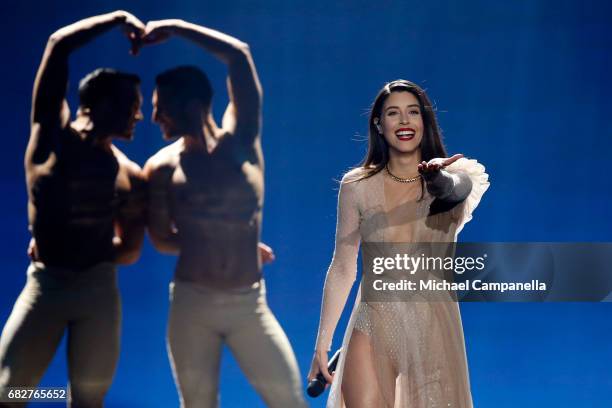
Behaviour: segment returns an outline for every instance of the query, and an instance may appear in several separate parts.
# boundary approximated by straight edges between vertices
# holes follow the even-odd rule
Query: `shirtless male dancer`
[[[180,254],[171,288],[171,305],[168,328],[168,349],[182,407],[216,407],[218,403],[219,365],[223,343],[228,346],[251,383],[269,407],[305,407],[297,362],[287,337],[267,306],[258,245],[261,224],[264,187],[263,158],[260,139],[262,91],[248,45],[228,35],[180,20],[161,20],[147,23],[142,44],[156,44],[172,36],[182,37],[202,47],[227,65],[229,102],[220,128],[216,124],[211,111],[212,89],[206,75],[197,67],[185,66],[171,69],[157,76],[153,100],[153,120],[159,124],[165,139],[179,138],[146,161],[144,172],[150,184],[149,232],[153,243],[162,252]]]
[[[68,60],[72,52],[113,27],[122,27],[134,43],[145,26],[128,12],[118,11],[85,19],[60,29],[50,36],[34,83],[30,137],[25,156],[29,224],[35,242],[33,260],[27,271],[27,282],[16,302],[0,338],[0,394],[5,396],[8,387],[36,387],[66,331],[69,384],[69,404],[74,407],[101,407],[106,393],[111,384],[119,354],[120,302],[116,281],[116,264],[130,264],[138,259],[144,235],[145,183],[141,170],[112,144],[112,138],[131,140],[136,122],[142,119],[138,76],[101,68],[86,76],[79,84],[80,104],[74,121],[70,123],[70,112],[65,96],[68,79]]]

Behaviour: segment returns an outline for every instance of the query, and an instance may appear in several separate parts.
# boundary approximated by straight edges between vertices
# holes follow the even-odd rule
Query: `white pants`
[[[70,386],[69,405],[73,407],[102,407],[104,397],[112,382],[119,353],[119,345],[121,314],[120,298],[117,286],[115,265],[108,263],[101,263],[89,268],[76,270],[45,266],[41,263],[35,262],[28,268],[26,285],[19,296],[5,325],[0,340],[0,392],[9,387],[36,387],[53,357],[65,331],[67,335],[68,373]]]
[[[302,386],[298,365],[288,339],[267,305],[265,294],[265,286],[263,280],[250,287],[238,290],[226,291],[217,290],[186,282],[176,281],[170,285],[171,304],[168,328],[168,347],[174,376],[180,396],[181,407],[213,408],[218,406],[218,391],[220,359],[223,344],[227,345],[250,382],[269,407],[295,408],[306,407],[302,392]]]

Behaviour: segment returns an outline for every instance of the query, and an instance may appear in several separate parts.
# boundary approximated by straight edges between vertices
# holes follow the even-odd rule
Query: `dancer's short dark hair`
[[[81,106],[90,107],[94,105],[101,100],[106,99],[121,101],[126,96],[126,88],[129,86],[136,86],[140,85],[140,78],[135,74],[120,72],[116,70],[108,68],[99,68],[88,74],[79,82],[79,98]]]
[[[192,100],[196,100],[200,102],[205,106],[210,106],[213,94],[212,86],[206,74],[200,69],[194,66],[180,66],[165,71],[156,76],[156,87],[163,89],[164,95],[170,97],[174,103],[185,104]]]

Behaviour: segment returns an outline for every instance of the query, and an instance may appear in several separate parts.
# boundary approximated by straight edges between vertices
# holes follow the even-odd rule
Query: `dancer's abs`
[[[221,151],[211,157],[201,155],[194,157],[184,156],[172,176],[172,212],[179,239],[180,254],[176,272],[177,279],[220,289],[247,287],[260,280],[260,264],[258,256],[258,248],[263,202],[263,176],[260,166],[246,161],[238,165],[232,155],[223,156]]]
[[[180,280],[198,283],[209,287],[220,288],[233,288],[249,286],[260,279],[260,265],[258,257],[258,244],[261,224],[262,192],[261,183],[252,181],[239,172],[219,183],[196,183],[190,184],[174,183],[174,207],[175,221],[179,237],[180,254],[175,277]]]
[[[259,219],[255,222],[232,222],[225,220],[193,219],[189,221],[185,220],[185,225],[178,225],[181,249],[176,271],[176,278],[183,281],[198,283],[208,287],[224,289],[246,287],[260,280],[260,265],[258,257],[259,225]]]

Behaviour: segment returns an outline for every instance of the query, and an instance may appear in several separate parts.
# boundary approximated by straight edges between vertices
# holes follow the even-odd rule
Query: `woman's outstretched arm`
[[[468,175],[461,173],[455,174],[445,171],[443,168],[464,157],[460,153],[445,159],[438,158],[419,164],[418,168],[424,179],[429,193],[437,199],[451,203],[456,203],[464,201],[469,195],[472,189],[472,181]]]

